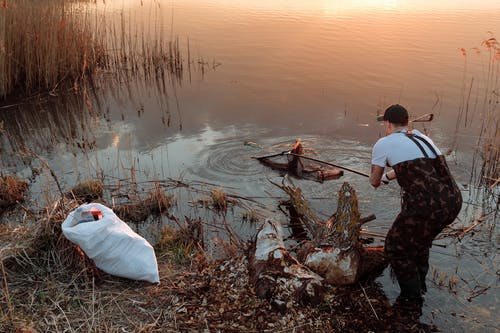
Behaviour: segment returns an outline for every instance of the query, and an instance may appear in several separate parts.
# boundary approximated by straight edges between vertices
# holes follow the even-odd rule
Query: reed
[[[462,47],[461,51],[464,58],[464,74],[462,86],[462,100],[456,122],[455,132],[472,126],[474,122],[478,122],[478,129],[476,146],[480,149],[474,150],[470,179],[470,183],[486,190],[485,199],[489,197],[500,182],[499,168],[500,164],[500,115],[498,111],[500,100],[499,88],[500,80],[500,44],[494,36],[490,36],[482,41],[482,48],[473,48],[474,54],[484,61],[484,71],[480,77],[467,77],[468,68],[467,51]],[[457,146],[457,139],[455,134],[453,146]]]
[[[63,83],[73,82],[78,83],[86,76],[92,75],[95,68],[103,63],[105,56],[105,47],[98,35],[98,31],[91,27],[91,8],[84,3],[71,3],[66,0],[39,1],[33,0],[17,0],[15,1],[4,1],[0,11],[0,71],[1,75],[0,86],[0,97],[4,99],[12,95],[27,95],[42,91],[52,91],[56,89]]]
[[[130,12],[122,9],[118,18],[94,1],[49,0],[45,1],[29,0],[19,0],[14,2],[4,1],[4,6],[0,5],[0,100],[12,97],[24,97],[41,92],[48,92],[54,95],[63,87],[70,88],[81,94],[89,110],[93,109],[91,92],[96,85],[97,74],[105,72],[111,75],[113,83],[129,82],[133,79],[140,77],[152,81],[163,91],[166,82],[180,83],[186,66],[190,72],[195,61],[191,57],[189,39],[185,48],[178,37],[168,34],[161,28],[153,28]],[[156,8],[151,7],[149,22],[154,22],[159,20]],[[187,59],[182,55],[187,51]]]
[[[178,36],[174,37],[169,34],[162,28],[148,26],[137,17],[130,12],[122,10],[119,19],[111,18],[105,28],[106,32],[106,40],[109,47],[108,55],[110,62],[111,69],[120,82],[125,82],[137,77],[142,77],[149,81],[155,82],[159,91],[164,90],[165,82],[180,83],[183,79],[184,68],[186,62],[190,72],[192,62],[188,38],[186,47],[187,59],[183,56],[184,48]],[[148,22],[162,21],[161,12],[154,7],[149,13]],[[101,15],[106,15],[104,11]]]
[[[479,146],[482,147],[481,152],[481,169],[480,173],[481,181],[491,185],[492,188],[498,185],[500,178],[499,165],[500,167],[500,116],[498,111],[498,107],[500,100],[500,96],[498,92],[500,87],[500,44],[493,36],[483,41],[483,45],[486,49],[488,53],[488,69],[486,81],[486,91],[483,99],[482,122],[480,133]]]

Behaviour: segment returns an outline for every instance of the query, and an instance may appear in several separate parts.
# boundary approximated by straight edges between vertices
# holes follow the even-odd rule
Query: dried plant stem
[[[64,196],[64,194],[62,188],[56,175],[54,171],[46,161],[36,153],[32,151],[29,151],[29,153],[36,157],[44,166],[44,167],[48,169],[50,173],[56,184],[62,199]],[[61,204],[64,211],[65,210],[64,201],[65,200],[61,200]]]
[[[486,220],[487,219],[483,216],[481,216],[474,220],[473,224],[466,228],[458,237],[459,240],[463,238],[464,236],[468,234],[476,227],[482,222]]]
[[[377,320],[381,320],[380,319],[371,302],[364,288],[361,284],[362,283],[358,283],[362,290],[365,297],[369,304],[371,309],[375,316]]]
[[[0,260],[0,265],[2,270],[3,284],[4,293],[8,308],[6,317],[7,315],[8,320],[12,320],[13,308],[8,286],[7,276],[3,262],[3,260]]]

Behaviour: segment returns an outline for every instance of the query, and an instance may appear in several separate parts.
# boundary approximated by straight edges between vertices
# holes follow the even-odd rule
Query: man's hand
[[[390,183],[388,182],[392,181],[388,178],[387,173],[384,173],[382,177],[381,178],[381,183],[386,184],[386,185]]]

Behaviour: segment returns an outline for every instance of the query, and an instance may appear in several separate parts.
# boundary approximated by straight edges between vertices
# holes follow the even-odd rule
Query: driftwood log
[[[269,300],[271,304],[281,311],[284,311],[295,303],[304,304],[319,304],[323,299],[325,293],[325,289],[322,282],[323,278],[298,262],[286,249],[283,240],[283,231],[280,221],[279,223],[268,218],[260,228],[253,243],[250,251],[249,266],[251,281],[254,286],[256,295],[261,298]]]
[[[378,276],[387,265],[383,251],[383,247],[364,248],[360,236],[360,231],[363,223],[360,217],[356,192],[346,181],[339,190],[337,210],[327,221],[320,220],[309,207],[300,189],[292,186],[274,184],[290,195],[287,203],[290,207],[289,211],[295,228],[299,222],[303,226],[310,241],[303,241],[297,252],[299,261],[324,278],[325,283],[340,285],[352,284],[364,279]]]
[[[357,199],[355,191],[346,181],[339,192],[337,211],[322,226],[322,230],[312,242],[305,245],[301,253],[303,263],[325,278],[326,282],[337,285],[354,284],[358,279],[358,273],[360,269],[362,246],[360,239],[360,231],[361,225]]]

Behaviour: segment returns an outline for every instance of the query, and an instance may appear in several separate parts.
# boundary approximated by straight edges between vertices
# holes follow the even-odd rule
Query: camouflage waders
[[[385,243],[385,251],[400,286],[402,297],[419,297],[421,293],[426,291],[425,279],[428,269],[429,250],[435,237],[442,231],[444,227],[452,223],[460,211],[462,203],[462,195],[450,173],[445,158],[438,154],[424,138],[408,133],[407,137],[416,143],[425,157],[399,163],[393,166],[397,176],[397,180],[402,189],[402,199],[401,210],[388,233]],[[422,143],[427,145],[437,157],[431,159],[423,148]]]

